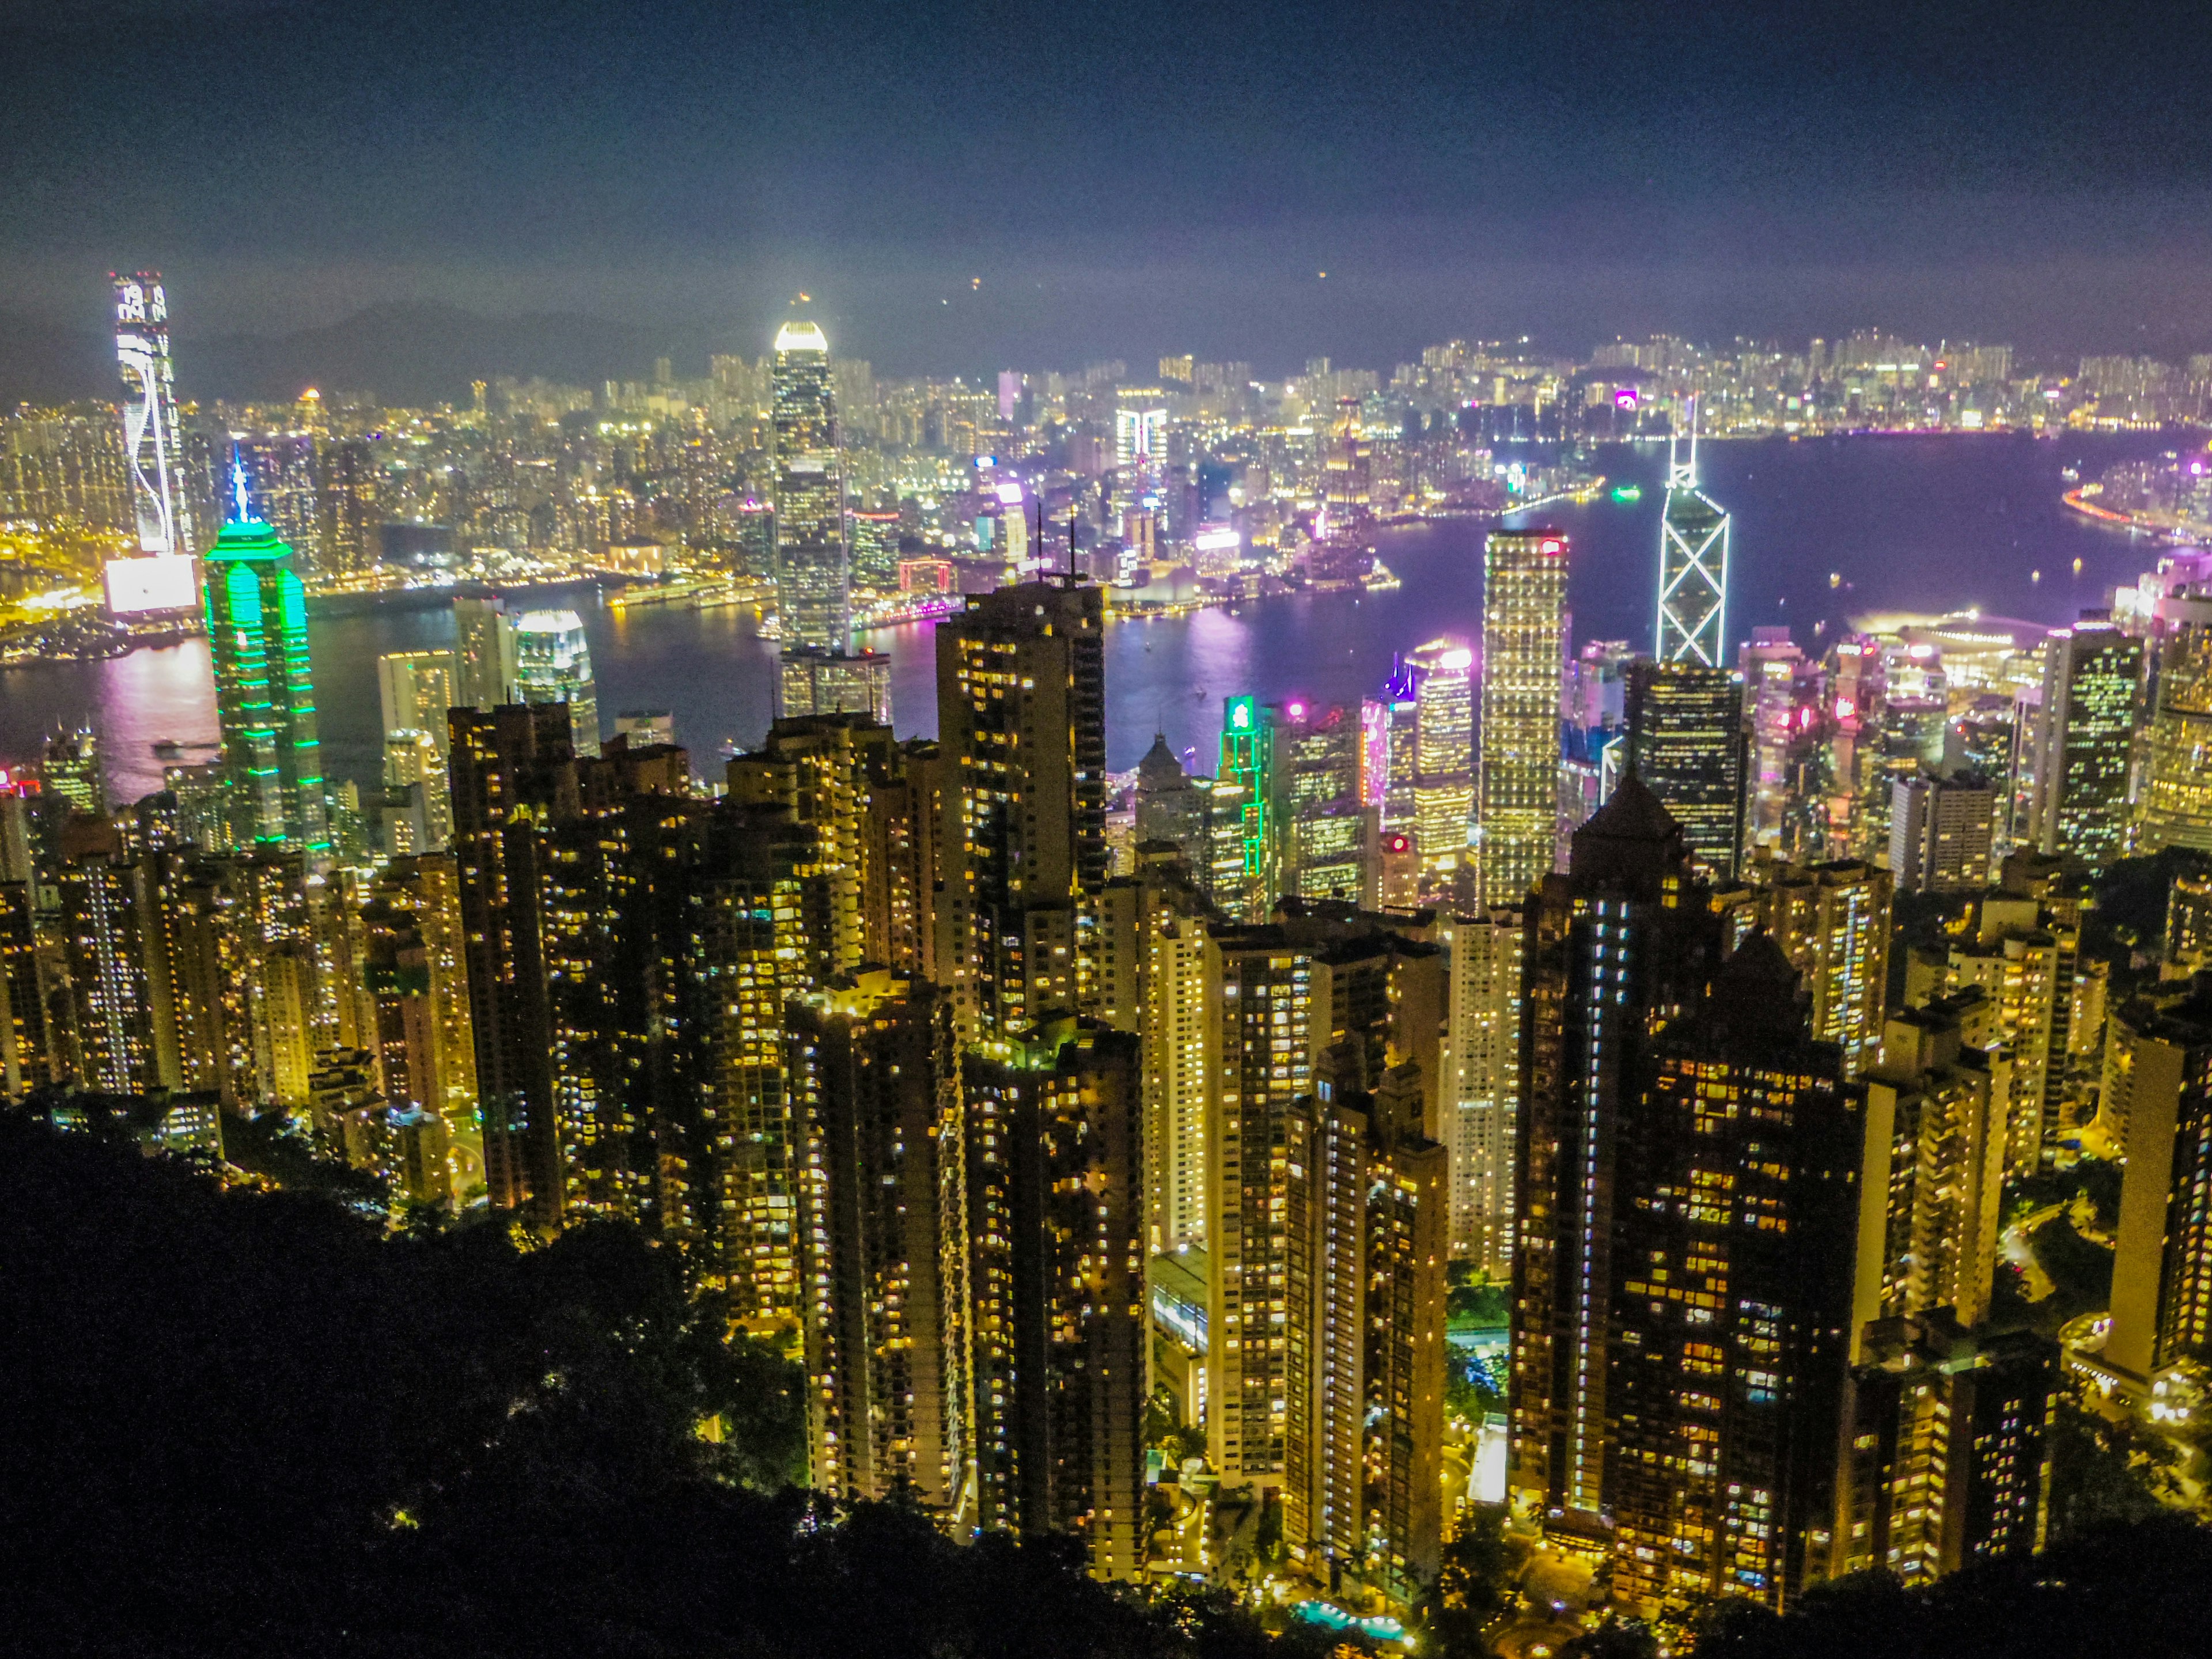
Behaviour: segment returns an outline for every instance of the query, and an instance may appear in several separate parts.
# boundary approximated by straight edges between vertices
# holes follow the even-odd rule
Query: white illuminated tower
[[[848,565],[842,488],[828,343],[820,327],[810,320],[786,322],[775,337],[772,381],[776,465],[775,528],[777,594],[783,646],[843,653],[850,643]]]
[[[141,550],[147,555],[190,556],[194,550],[182,490],[182,440],[176,416],[164,289],[158,272],[142,272],[131,276],[113,275],[117,351],[121,377],[124,436]]]
[[[1667,496],[1661,525],[1660,567],[1656,656],[1662,662],[1683,662],[1713,667],[1728,665],[1725,640],[1725,610],[1730,531],[1729,515],[1702,492],[1698,484],[1696,398],[1688,403],[1690,433],[1686,462],[1680,459],[1676,441],[1670,437]]]

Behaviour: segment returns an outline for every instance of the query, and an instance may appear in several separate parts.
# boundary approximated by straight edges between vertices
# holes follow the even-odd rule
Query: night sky
[[[1060,5],[598,3],[497,0],[0,0],[0,311],[55,327],[97,328],[106,270],[154,264],[171,275],[181,336],[315,327],[392,301],[457,304],[495,317],[576,312],[663,332],[680,347],[759,337],[797,289],[813,294],[840,346],[891,373],[1049,367],[1178,350],[1294,370],[1310,353],[1384,365],[1443,337],[1521,335],[1571,353],[1616,332],[1802,337],[1877,323],[1920,335],[2008,339],[2032,351],[2212,349],[2212,32],[2201,9],[2041,3],[1851,6],[1636,3],[1220,4],[1073,0]]]

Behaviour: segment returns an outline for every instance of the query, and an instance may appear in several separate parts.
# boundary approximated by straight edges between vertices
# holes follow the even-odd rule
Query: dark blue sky
[[[592,4],[584,0],[0,0],[0,308],[82,326],[111,264],[160,264],[179,294],[182,335],[321,325],[374,301],[434,299],[499,314],[582,310],[692,340],[720,330],[749,343],[799,287],[822,301],[845,349],[895,371],[1044,365],[1181,349],[1292,368],[1310,352],[1382,362],[1447,335],[1531,332],[1567,350],[1615,331],[1832,335],[1868,323],[2062,350],[2212,348],[2212,36],[2198,8],[1963,3],[1873,6],[1497,0],[1455,4],[1073,1],[1060,4]]]

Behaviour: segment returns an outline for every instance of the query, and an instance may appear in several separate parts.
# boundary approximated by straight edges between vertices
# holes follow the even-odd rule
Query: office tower
[[[1733,672],[1686,660],[1637,663],[1629,667],[1626,696],[1626,763],[1682,827],[1692,853],[1717,881],[1735,875],[1741,854],[1747,737],[1743,719],[1741,688]]]
[[[1125,477],[1148,470],[1155,473],[1167,462],[1166,408],[1146,405],[1158,393],[1129,388],[1118,395],[1133,402],[1133,406],[1118,408],[1115,416],[1115,469]]]
[[[1372,453],[1365,433],[1360,399],[1348,397],[1338,398],[1327,438],[1323,463],[1323,501],[1330,525],[1340,526],[1367,513],[1370,503]]]
[[[1650,1051],[1654,1017],[1698,1000],[1722,950],[1720,918],[1708,907],[1680,828],[1633,773],[1574,837],[1568,873],[1547,877],[1527,911],[1519,1131],[1516,1141],[1515,1346],[1509,1388],[1510,1486],[1522,1500],[1595,1537],[1607,1502],[1607,1363],[1612,1321],[1613,1194],[1622,1177],[1620,1134],[1656,1061]]]
[[[2172,969],[2191,973],[2212,966],[2212,875],[2182,872],[2176,874],[2169,894],[2165,941],[2165,962]]]
[[[1253,795],[1249,787],[1230,779],[1191,779],[1199,828],[1189,857],[1194,877],[1211,905],[1227,921],[1258,923],[1269,914],[1261,902],[1266,894],[1250,881],[1248,868],[1248,823]]]
[[[1697,411],[1694,398],[1688,407],[1691,430],[1684,459],[1676,438],[1670,436],[1667,492],[1661,525],[1656,657],[1660,661],[1720,668],[1728,663],[1726,605],[1730,535],[1730,516],[1711,500],[1698,487]]]
[[[1403,775],[1397,789],[1397,827],[1413,835],[1426,886],[1446,886],[1468,857],[1474,799],[1474,744],[1475,708],[1474,653],[1462,639],[1439,638],[1400,657],[1386,692],[1408,718],[1394,720],[1391,736],[1403,749],[1393,756],[1392,768]],[[1481,686],[1486,711],[1492,688],[1486,678]],[[1385,817],[1393,814],[1386,799]]]
[[[1893,1014],[1886,1022],[1880,1061],[1865,1073],[1867,1122],[1854,1338],[1871,1321],[1948,1309],[1964,1327],[1978,1325],[1987,1311],[1996,1263],[2013,1085],[2013,1060],[1993,1042],[1991,1009],[1978,989]]]
[[[1164,733],[1156,733],[1154,743],[1139,761],[1135,787],[1135,838],[1139,844],[1162,841],[1181,848],[1196,865],[1203,860],[1204,803],[1178,758],[1168,747]]]
[[[963,1040],[992,1040],[1018,1034],[1050,1012],[1078,1008],[1090,945],[1080,907],[1103,885],[1109,870],[1105,835],[1103,595],[1094,586],[1038,581],[977,597],[936,628],[939,727],[942,758],[939,975],[951,994]]]
[[[585,629],[579,614],[570,610],[544,610],[524,612],[515,623],[515,700],[526,704],[566,703],[569,708],[574,754],[580,757],[595,757],[601,751],[595,683]]]
[[[852,580],[854,585],[884,593],[895,592],[898,587],[898,546],[901,527],[900,515],[896,510],[878,511],[853,510],[847,513]]]
[[[378,657],[378,681],[382,726],[386,736],[399,732],[428,732],[441,757],[447,739],[447,710],[468,703],[459,694],[459,674],[454,652],[435,650],[387,653]],[[493,703],[510,700],[502,696],[492,699]]]
[[[1494,531],[1486,540],[1477,842],[1481,902],[1487,908],[1522,904],[1553,866],[1557,854],[1559,686],[1565,653],[1569,541],[1556,530]]]
[[[1805,867],[1759,857],[1745,866],[1753,915],[1797,970],[1812,1001],[1812,1036],[1843,1048],[1846,1077],[1854,1077],[1875,1061],[1880,1051],[1887,992],[1893,887],[1888,872],[1860,860],[1838,860]]]
[[[1271,913],[1283,888],[1283,803],[1276,775],[1276,726],[1279,711],[1249,696],[1225,698],[1218,778],[1237,789],[1243,810],[1241,830],[1243,909],[1245,915],[1261,919]]]
[[[1362,714],[1364,746],[1362,765],[1362,798],[1380,807],[1384,833],[1405,837],[1418,865],[1415,784],[1418,772],[1419,710],[1415,672],[1401,656],[1396,662],[1381,698],[1364,702]]]
[[[1523,923],[1518,909],[1502,908],[1441,923],[1450,955],[1449,996],[1442,1066],[1443,1113],[1442,1137],[1449,1154],[1449,1246],[1453,1257],[1468,1261],[1495,1279],[1510,1271],[1513,1238],[1513,1158],[1519,1098],[1522,1030]]]
[[[121,408],[124,441],[139,550],[146,556],[187,557],[197,552],[184,477],[184,441],[177,416],[169,345],[165,289],[158,272],[141,272],[131,276],[113,276],[117,351],[122,384]]]
[[[2111,1327],[2102,1358],[2124,1377],[2146,1383],[2180,1358],[2202,1359],[2212,1340],[2212,1218],[2207,1216],[2204,1194],[2212,1179],[2212,991],[2199,979],[2187,997],[2159,1007],[2136,1007],[2129,1105],[2124,1144],[2125,1162],[2113,1263]]]
[[[1914,1588],[1978,1562],[2034,1553],[2044,1545],[2050,1470],[2047,1431],[2056,1368],[2053,1345],[2026,1331],[1994,1335],[1968,1331],[1941,1312],[1909,1319],[1886,1320],[1867,1336],[1863,1364],[1853,1368],[1831,1577],[1879,1569]]]
[[[48,738],[43,745],[37,774],[43,790],[76,811],[96,817],[108,815],[106,787],[97,733],[88,727]]]
[[[1973,891],[1989,884],[1997,790],[1987,779],[1968,773],[1943,777],[1924,771],[1897,781],[1892,786],[1889,866],[1898,890],[1911,892]]]
[[[1287,1244],[1281,1224],[1287,1200],[1289,1114],[1312,1089],[1322,1058],[1350,1042],[1367,1077],[1410,1061],[1419,1069],[1423,1133],[1435,1139],[1448,968],[1438,946],[1416,937],[1427,925],[1355,912],[1350,906],[1291,901],[1267,925],[1215,927],[1207,949],[1204,998],[1208,1093],[1206,1237],[1209,1274],[1207,1379],[1209,1459],[1227,1483],[1274,1486],[1282,1481],[1286,1426]]]
[[[2077,857],[2096,872],[2126,854],[2129,839],[2129,775],[2143,665],[2143,642],[2115,629],[2106,613],[2091,612],[2075,629],[2057,630],[2046,641],[2042,704],[2033,737],[2036,750],[2031,831],[2040,851]]]
[[[1395,1068],[1363,1090],[1357,1063],[1292,1107],[1285,1125],[1287,1297],[1284,1480],[1285,1542],[1307,1578],[1333,1595],[1349,1579],[1396,1608],[1409,1608],[1437,1576],[1442,1534],[1447,1152],[1425,1132],[1422,1079],[1411,1064]]]
[[[805,1356],[809,1381],[810,1486],[846,1500],[908,1500],[934,1510],[950,1510],[960,1487],[964,1461],[959,1356],[948,1350],[945,1298],[954,1289],[943,1278],[944,1206],[959,1194],[957,1143],[947,1146],[943,1131],[956,1116],[960,1071],[940,1001],[927,983],[875,969],[845,988],[823,988],[793,1005],[785,1036],[795,1118],[804,1127],[809,1150],[799,1220],[805,1286]]]
[[[453,706],[489,709],[502,703],[519,701],[516,621],[496,599],[465,597],[455,598],[453,608],[456,644],[453,652]]]
[[[1819,857],[1825,842],[1826,813],[1818,796],[1816,751],[1825,689],[1820,664],[1808,659],[1790,638],[1788,627],[1753,628],[1751,640],[1739,649],[1737,665],[1743,688],[1748,727],[1744,845],[1771,845],[1796,858]]]
[[[1283,890],[1307,898],[1336,898],[1371,908],[1374,903],[1375,843],[1379,815],[1360,799],[1361,726],[1344,708],[1293,700],[1278,708],[1267,730],[1274,749],[1269,771],[1280,850]]]
[[[1809,1037],[1796,975],[1771,941],[1755,933],[1715,974],[1709,991],[1660,1027],[1646,1059],[1632,1055],[1624,1071],[1643,1072],[1614,1129],[1611,1259],[1601,1291],[1611,1294],[1610,1374],[1603,1385],[1607,1467],[1603,1489],[1614,1522],[1613,1597],[1644,1611],[1686,1610],[1723,1594],[1746,1595],[1779,1610],[1826,1572],[1834,1521],[1834,1483],[1850,1342],[1863,1124],[1843,1085],[1840,1051]]]
[[[2144,739],[2144,770],[2137,797],[2135,852],[2146,855],[2172,846],[2212,852],[2212,621],[2197,620],[2177,626],[2158,641],[2149,702],[2150,717]]]
[[[1559,827],[1555,865],[1564,864],[1572,832],[1603,804],[1623,768],[1626,671],[1633,658],[1626,641],[1588,641],[1568,664],[1562,703],[1562,740]]]
[[[326,860],[331,849],[301,577],[292,549],[251,514],[243,471],[233,459],[231,516],[206,556],[205,602],[222,744],[221,757],[232,838],[236,844],[279,845]]]
[[[1082,1537],[1093,1577],[1130,1581],[1141,1572],[1146,1553],[1142,1522],[1147,1335],[1139,1041],[1133,1035],[1063,1016],[1005,1043],[1003,1060],[972,1055],[964,1062],[955,1143],[963,1152],[960,1270],[966,1279],[963,1324],[976,1525],[1026,1539],[1056,1532]]]
[[[809,320],[785,323],[775,337],[773,380],[775,467],[775,528],[776,556],[775,574],[783,646],[842,653],[850,644],[848,548],[838,434],[828,343],[820,327]]]
[[[870,651],[848,653],[787,646],[779,654],[774,714],[779,719],[852,713],[866,714],[888,726],[891,718],[890,659],[884,653]]]

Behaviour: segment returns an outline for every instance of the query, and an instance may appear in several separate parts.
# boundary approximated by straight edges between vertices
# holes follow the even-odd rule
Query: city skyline
[[[1018,9],[270,0],[0,1],[0,89],[25,152],[0,179],[0,1390],[29,1429],[0,1439],[0,1508],[31,1622],[71,1650],[659,1652],[1123,1659],[2077,1654],[2172,1644],[2212,1556],[2212,131],[2192,114],[2212,33],[2184,15],[1726,0],[1694,15],[1610,0]]]

